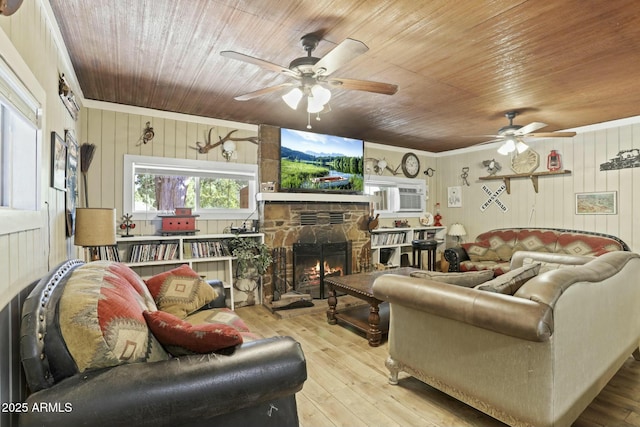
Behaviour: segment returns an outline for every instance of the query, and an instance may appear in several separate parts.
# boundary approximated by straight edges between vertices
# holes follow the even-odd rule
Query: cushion
[[[501,261],[500,257],[495,250],[493,250],[489,241],[482,241],[480,242],[466,243],[462,245],[468,255],[470,260],[474,262],[481,261]]]
[[[492,280],[476,286],[476,289],[504,294],[513,295],[524,283],[538,274],[540,267],[540,263],[536,263],[534,264],[526,265],[499,276]]]
[[[182,319],[215,299],[218,295],[216,291],[194,271],[187,264],[173,269],[154,276],[144,281],[154,299],[158,309],[173,314]]]
[[[169,313],[161,311],[145,311],[143,314],[151,331],[172,355],[181,355],[197,353],[208,353],[241,344],[243,340],[241,333],[233,327],[220,323],[212,323],[197,325],[193,325]]]
[[[577,267],[583,264],[573,264],[557,263],[537,261],[532,258],[526,257],[523,259],[523,266],[531,265],[536,263],[540,264],[540,268],[538,274],[542,274],[546,272],[562,268],[572,268]]]
[[[489,242],[491,249],[499,256],[502,261],[510,261],[516,241],[516,231],[512,229],[496,229],[498,230],[493,230],[477,235],[476,242]]]
[[[420,271],[410,273],[410,276],[428,279],[445,283],[468,287],[473,287],[492,279],[494,275],[492,270],[486,270],[480,271],[455,273],[457,272],[446,273],[431,271],[426,271],[422,270]]]
[[[59,305],[59,325],[65,344],[79,371],[116,366],[121,364],[167,360],[169,356],[150,331],[142,313],[147,310],[155,310],[155,304],[142,280],[126,265],[109,261],[97,261],[80,266],[72,272],[65,286]]]

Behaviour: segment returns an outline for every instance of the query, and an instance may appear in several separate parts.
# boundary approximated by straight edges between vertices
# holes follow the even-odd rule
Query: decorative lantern
[[[555,150],[551,150],[550,154],[548,155],[547,164],[547,169],[550,171],[556,171],[561,169],[562,165],[560,153]]]

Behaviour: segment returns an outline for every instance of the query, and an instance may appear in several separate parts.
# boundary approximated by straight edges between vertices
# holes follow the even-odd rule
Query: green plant
[[[245,278],[253,274],[261,275],[265,273],[272,262],[272,257],[268,247],[255,238],[237,236],[229,241],[229,245],[232,255],[237,258],[237,262],[236,277]]]

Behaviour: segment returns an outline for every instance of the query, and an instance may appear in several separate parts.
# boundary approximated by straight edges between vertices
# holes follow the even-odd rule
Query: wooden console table
[[[408,276],[411,272],[420,270],[412,267],[403,267],[401,268],[342,276],[328,277],[323,280],[328,287],[329,293],[328,301],[327,320],[329,324],[337,324],[339,320],[366,334],[370,346],[380,346],[382,335],[389,332],[389,304],[374,297],[372,287],[375,279],[386,274],[395,274]],[[340,291],[366,301],[369,305],[357,306],[342,310],[336,310],[338,300],[335,291]]]

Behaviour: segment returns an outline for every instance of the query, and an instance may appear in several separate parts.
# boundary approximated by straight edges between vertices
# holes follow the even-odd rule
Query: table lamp
[[[112,208],[76,208],[76,231],[74,241],[74,245],[84,247],[89,249],[90,257],[90,261],[100,260],[99,247],[104,246],[114,246],[116,243],[116,211]]]
[[[463,225],[459,223],[455,223],[450,226],[450,227],[447,234],[451,236],[453,236],[457,238],[457,245],[460,246],[461,236],[462,236],[466,235],[466,231]]]

